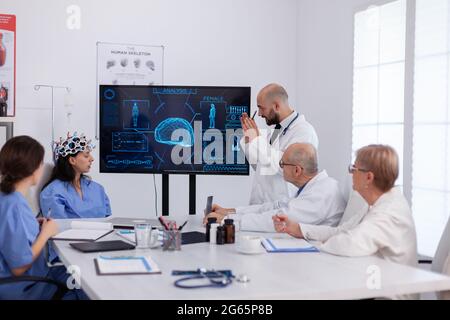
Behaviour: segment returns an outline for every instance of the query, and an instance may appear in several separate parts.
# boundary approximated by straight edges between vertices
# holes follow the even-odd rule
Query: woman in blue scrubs
[[[40,196],[40,205],[43,216],[59,219],[96,218],[103,218],[111,215],[110,201],[103,187],[85,175],[90,171],[93,160],[91,153],[93,146],[85,136],[74,133],[74,136],[69,136],[55,145],[54,154],[56,160],[54,169],[50,180],[43,189]]]
[[[28,136],[18,136],[7,141],[0,152],[0,173],[1,177],[0,188],[0,278],[16,276],[31,276],[48,277],[66,284],[68,276],[64,267],[49,269],[44,258],[43,250],[49,238],[58,233],[58,227],[54,220],[42,218],[37,220],[25,198],[31,186],[36,185],[42,175],[43,167],[44,149],[40,143]],[[7,299],[50,299],[56,291],[56,286],[44,283],[18,282],[0,286],[0,300]],[[78,289],[69,293],[65,298],[76,298]]]

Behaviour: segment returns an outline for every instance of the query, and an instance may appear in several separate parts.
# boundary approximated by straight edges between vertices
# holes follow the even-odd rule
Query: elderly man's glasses
[[[281,167],[283,170],[284,166],[300,166],[296,164],[292,164],[283,162],[282,158],[279,162],[280,169]]]
[[[363,172],[370,172],[370,170],[365,169],[356,167],[355,165],[350,164],[348,167],[348,171],[351,175],[352,174],[358,171]]]

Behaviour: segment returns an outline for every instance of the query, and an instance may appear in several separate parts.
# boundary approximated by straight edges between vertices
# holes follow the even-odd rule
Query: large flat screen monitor
[[[249,175],[249,166],[239,142],[242,137],[240,118],[243,112],[250,114],[251,87],[157,86],[101,85],[99,90],[100,112],[100,172],[111,173],[143,173]]]

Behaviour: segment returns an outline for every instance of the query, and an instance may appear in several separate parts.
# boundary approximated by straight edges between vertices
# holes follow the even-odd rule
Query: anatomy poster
[[[15,15],[0,14],[0,117],[11,116],[15,115],[15,56],[16,32],[16,19]]]
[[[122,44],[106,43],[98,42],[97,48],[98,85],[159,85],[163,84],[163,54],[164,50],[163,46],[154,46],[138,45]]]

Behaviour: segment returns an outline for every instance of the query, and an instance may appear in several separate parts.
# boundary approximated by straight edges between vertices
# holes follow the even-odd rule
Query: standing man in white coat
[[[295,195],[296,189],[288,184],[283,178],[282,171],[278,164],[285,150],[291,145],[295,143],[311,143],[317,150],[318,146],[318,137],[312,125],[306,121],[304,116],[295,111],[289,106],[288,95],[285,89],[281,86],[277,84],[269,84],[260,91],[257,97],[258,111],[258,115],[265,119],[268,126],[275,126],[275,130],[268,130],[267,134],[261,134],[254,120],[244,113],[241,119],[242,127],[244,131],[244,137],[241,141],[241,145],[244,150],[248,161],[256,172],[253,183],[249,204],[252,205],[279,200],[285,200]]]
[[[296,143],[288,147],[278,164],[282,170],[285,181],[291,183],[296,188],[296,195],[286,201],[275,201],[262,204],[233,208],[223,208],[217,205],[213,205],[213,212],[208,215],[205,220],[209,217],[216,217],[219,223],[227,216],[235,220],[241,230],[251,231],[274,232],[275,230],[272,218],[273,214],[284,214],[294,221],[316,225],[336,226],[339,222],[346,207],[346,202],[335,179],[329,177],[324,170],[319,172],[316,149],[310,144]]]

